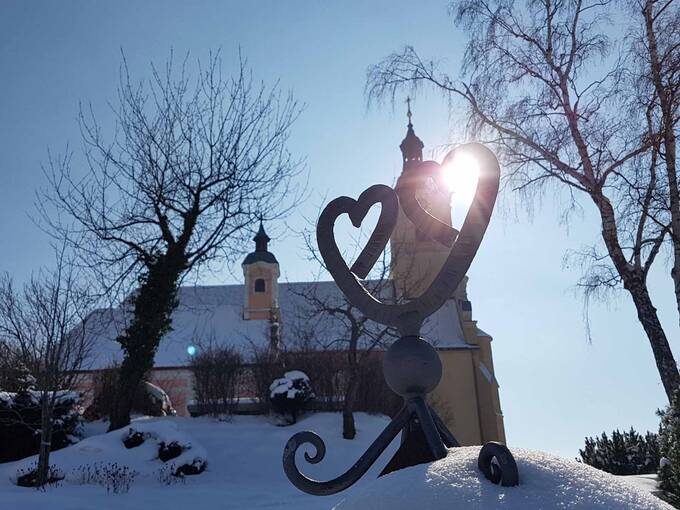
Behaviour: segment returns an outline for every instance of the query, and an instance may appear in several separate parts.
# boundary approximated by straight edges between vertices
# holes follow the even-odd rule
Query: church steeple
[[[391,251],[391,278],[396,283],[398,291],[407,298],[412,298],[420,295],[427,289],[449,255],[449,248],[434,241],[415,228],[413,224],[401,209],[396,226],[390,239]],[[409,98],[407,102],[408,131],[400,145],[403,161],[403,170],[396,183],[395,190],[413,190],[421,207],[434,217],[451,226],[450,195],[428,185],[431,178],[428,172],[418,171],[423,161],[423,143],[414,132]]]
[[[253,239],[256,244],[256,252],[268,252],[268,243],[270,240],[269,236],[266,233],[264,229],[262,219],[261,218],[258,232]]]
[[[268,249],[269,236],[265,232],[262,221],[260,221],[259,229],[253,239],[255,243],[255,250],[246,256],[242,264],[245,283],[244,320],[270,320],[278,314],[278,285],[277,281],[280,274],[278,260]]]
[[[422,161],[422,151],[424,147],[423,143],[414,132],[412,121],[412,114],[410,106],[410,98],[407,98],[407,116],[408,118],[407,133],[400,145],[403,161],[403,171],[410,170],[418,166]]]

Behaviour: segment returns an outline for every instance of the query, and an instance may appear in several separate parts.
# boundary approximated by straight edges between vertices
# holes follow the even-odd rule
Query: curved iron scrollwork
[[[298,489],[313,495],[331,495],[342,491],[351,486],[365,474],[391,442],[397,436],[408,420],[408,411],[405,406],[376,439],[367,450],[348,471],[336,478],[328,481],[318,481],[303,475],[296,465],[296,453],[301,446],[312,445],[315,449],[315,454],[310,457],[306,451],[303,456],[308,463],[315,464],[323,460],[326,450],[325,445],[320,436],[310,431],[299,432],[291,437],[285,446],[283,458],[284,470],[288,478]]]
[[[317,223],[317,243],[326,267],[347,299],[367,317],[382,324],[398,328],[401,336],[387,351],[383,361],[386,380],[391,389],[404,398],[405,405],[352,467],[343,474],[332,480],[320,481],[305,476],[297,467],[296,454],[302,446],[314,447],[314,454],[304,453],[305,460],[312,465],[323,461],[327,449],[320,436],[311,431],[300,432],[291,437],[284,448],[283,463],[285,474],[298,489],[313,495],[330,495],[346,489],[363,476],[397,435],[402,432],[402,445],[382,473],[446,457],[446,448],[458,446],[456,439],[436,414],[425,402],[424,398],[438,383],[441,377],[441,363],[435,349],[418,335],[423,321],[441,307],[452,294],[466,274],[481,242],[491,217],[499,187],[500,169],[495,155],[482,144],[464,144],[448,154],[443,162],[444,166],[462,149],[477,159],[480,169],[476,192],[460,231],[430,215],[419,203],[416,189],[409,187],[395,190],[385,185],[372,185],[356,199],[342,196],[331,201],[322,212]],[[438,274],[423,295],[402,304],[382,303],[361,284],[385,248],[396,225],[400,207],[416,228],[428,238],[450,248],[449,254]],[[359,227],[371,206],[381,204],[381,212],[376,227],[350,270],[335,241],[334,226],[339,215],[347,214],[355,227]],[[480,451],[479,468],[490,481],[504,485],[518,485],[517,466],[508,449],[499,443],[489,443]],[[418,170],[440,181],[440,164],[429,161],[422,163]]]

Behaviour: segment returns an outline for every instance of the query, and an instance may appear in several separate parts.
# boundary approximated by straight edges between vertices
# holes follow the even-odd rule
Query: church
[[[172,329],[161,340],[149,380],[166,391],[179,415],[187,415],[194,398],[193,376],[189,366],[191,359],[207,340],[245,351],[254,342],[274,342],[286,346],[292,344],[295,328],[289,326],[301,316],[300,311],[311,305],[303,297],[311,292],[341,299],[342,294],[333,281],[301,282],[280,282],[280,265],[286,262],[277,260],[264,227],[261,223],[254,239],[254,250],[242,261],[243,283],[238,285],[194,286],[181,287],[178,292],[178,306],[172,316]],[[442,308],[428,318],[423,327],[423,334],[436,348],[443,364],[443,378],[431,396],[433,404],[461,445],[474,445],[494,441],[506,442],[497,381],[494,374],[491,337],[477,326],[466,290],[467,276]],[[393,289],[404,299],[420,295],[429,285],[448,255],[449,248],[422,237],[401,210],[391,240],[389,276]],[[396,187],[416,186],[427,191],[418,193],[418,199],[431,214],[451,226],[450,193],[422,185],[425,177],[418,172],[425,146],[415,133],[410,112],[407,133],[400,146],[403,165]],[[89,333],[95,337],[96,347],[89,371],[84,374],[83,389],[87,388],[92,374],[122,359],[122,353],[115,339],[124,327],[129,310],[124,303],[115,309],[97,310]],[[321,323],[314,332],[329,338],[334,334]]]

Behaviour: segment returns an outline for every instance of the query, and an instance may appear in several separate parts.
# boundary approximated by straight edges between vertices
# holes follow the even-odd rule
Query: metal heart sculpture
[[[306,444],[315,449],[313,456],[305,451],[304,458],[308,463],[317,464],[325,457],[326,447],[321,437],[310,431],[299,432],[291,437],[284,448],[283,467],[287,477],[297,488],[309,494],[330,495],[346,489],[363,476],[398,434],[402,432],[402,443],[382,474],[423,462],[444,458],[448,448],[460,445],[432,408],[427,405],[425,398],[441,380],[442,373],[441,362],[435,349],[419,335],[422,322],[444,304],[465,276],[481,242],[491,217],[499,187],[500,172],[498,162],[492,152],[480,144],[465,144],[448,154],[442,166],[447,164],[458,151],[468,151],[478,160],[480,171],[476,191],[460,232],[429,214],[417,199],[424,176],[431,177],[441,185],[441,166],[434,162],[422,162],[415,170],[419,178],[409,183],[404,183],[395,190],[385,185],[371,186],[356,199],[341,197],[330,202],[320,216],[317,226],[317,242],[326,267],[348,300],[370,319],[398,329],[401,337],[388,348],[383,357],[383,373],[390,388],[404,398],[404,405],[361,457],[344,473],[333,479],[325,481],[314,480],[303,474],[296,465],[296,452]],[[449,254],[430,286],[421,296],[402,304],[382,303],[361,284],[385,248],[396,225],[400,207],[418,231],[426,237],[450,248]],[[334,230],[335,222],[340,215],[347,214],[355,227],[360,227],[369,209],[376,204],[381,204],[381,212],[376,227],[350,270],[335,241]],[[499,443],[489,442],[481,449],[478,464],[483,474],[491,481],[506,486],[518,485],[519,479],[516,464],[508,448]]]
[[[448,154],[442,165],[446,165],[458,151],[469,152],[479,163],[479,177],[474,197],[459,233],[424,210],[416,198],[417,189],[410,187],[395,191],[386,185],[375,185],[364,191],[357,200],[347,197],[341,197],[330,202],[319,216],[316,233],[319,249],[326,266],[338,286],[349,300],[367,317],[380,323],[398,328],[403,335],[418,335],[422,322],[444,304],[465,276],[482,240],[492,214],[499,188],[500,172],[498,161],[492,151],[478,143],[463,144]],[[409,220],[421,231],[432,239],[451,247],[449,255],[429,288],[419,297],[402,304],[389,304],[381,302],[365,288],[360,279],[365,278],[385,247],[396,224],[400,204]],[[379,220],[367,244],[350,271],[335,241],[334,226],[337,219],[341,214],[348,214],[354,226],[359,227],[371,206],[380,203],[382,209]],[[425,162],[423,170],[433,175],[441,167],[433,162]]]

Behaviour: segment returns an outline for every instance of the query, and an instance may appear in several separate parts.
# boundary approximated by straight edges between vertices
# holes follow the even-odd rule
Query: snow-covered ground
[[[541,452],[519,449],[512,449],[520,474],[520,486],[507,488],[493,485],[481,477],[476,468],[479,447],[464,447],[451,450],[446,458],[428,465],[423,465],[400,471],[367,484],[333,510],[411,510],[415,508],[431,510],[449,510],[456,508],[472,510],[672,510],[671,506],[625,480],[582,464]]]
[[[630,484],[632,484],[644,491],[652,494],[661,492],[658,488],[658,478],[656,474],[650,474],[646,475],[636,475],[620,476],[621,479]]]
[[[88,434],[94,434],[75,445],[53,453],[51,462],[62,469],[68,477],[71,470],[85,463],[110,462],[126,465],[140,473],[127,494],[109,494],[101,486],[83,486],[67,480],[60,487],[50,488],[44,493],[14,485],[10,480],[17,470],[35,461],[35,457],[12,463],[0,464],[0,510],[115,510],[146,510],[193,509],[210,510],[276,508],[295,510],[328,509],[345,497],[346,493],[328,497],[309,496],[295,489],[284,475],[282,465],[283,447],[292,434],[302,430],[314,430],[320,433],[327,445],[327,456],[321,463],[313,466],[303,462],[305,474],[322,479],[335,477],[352,465],[387,424],[388,418],[357,413],[358,436],[354,441],[343,440],[341,434],[341,415],[332,413],[319,413],[306,416],[296,424],[288,427],[277,427],[263,417],[236,416],[229,422],[221,422],[208,418],[186,418],[172,417],[134,420],[132,428],[157,429],[160,435],[175,436],[192,443],[193,448],[207,450],[208,468],[203,474],[186,478],[186,483],[167,486],[160,484],[158,471],[163,464],[155,458],[157,451],[151,441],[127,451],[121,444],[121,431],[103,435],[106,426],[96,423],[88,427]],[[396,443],[358,485],[346,492],[351,493],[370,480],[375,478],[396,448]]]
[[[275,508],[295,510],[325,509],[350,510],[453,509],[502,510],[665,510],[671,507],[624,480],[572,461],[537,452],[513,449],[520,469],[521,486],[512,488],[498,487],[485,480],[476,468],[478,447],[452,449],[447,458],[429,465],[418,466],[377,479],[377,475],[398,445],[393,444],[367,475],[355,486],[341,494],[328,497],[309,496],[297,491],[284,476],[281,460],[284,444],[293,433],[306,429],[318,431],[327,443],[327,456],[321,463],[313,466],[302,462],[304,473],[318,479],[328,479],[339,475],[355,462],[387,423],[387,418],[357,414],[358,436],[353,442],[341,439],[341,415],[330,413],[308,415],[297,424],[289,427],[277,427],[263,417],[234,417],[230,423],[207,418],[139,418],[131,426],[154,436],[137,448],[126,450],[121,441],[124,431],[104,434],[104,424],[96,423],[88,426],[88,437],[76,445],[54,453],[51,462],[61,468],[68,477],[62,485],[43,492],[15,486],[11,481],[17,470],[33,462],[35,458],[0,465],[0,510],[96,510],[239,509]],[[163,465],[157,458],[157,442],[163,440],[192,445],[181,457],[186,460],[207,456],[208,468],[203,474],[186,478],[185,484],[163,485],[158,474]],[[140,473],[126,494],[109,494],[102,486],[78,484],[78,465],[115,461]]]

